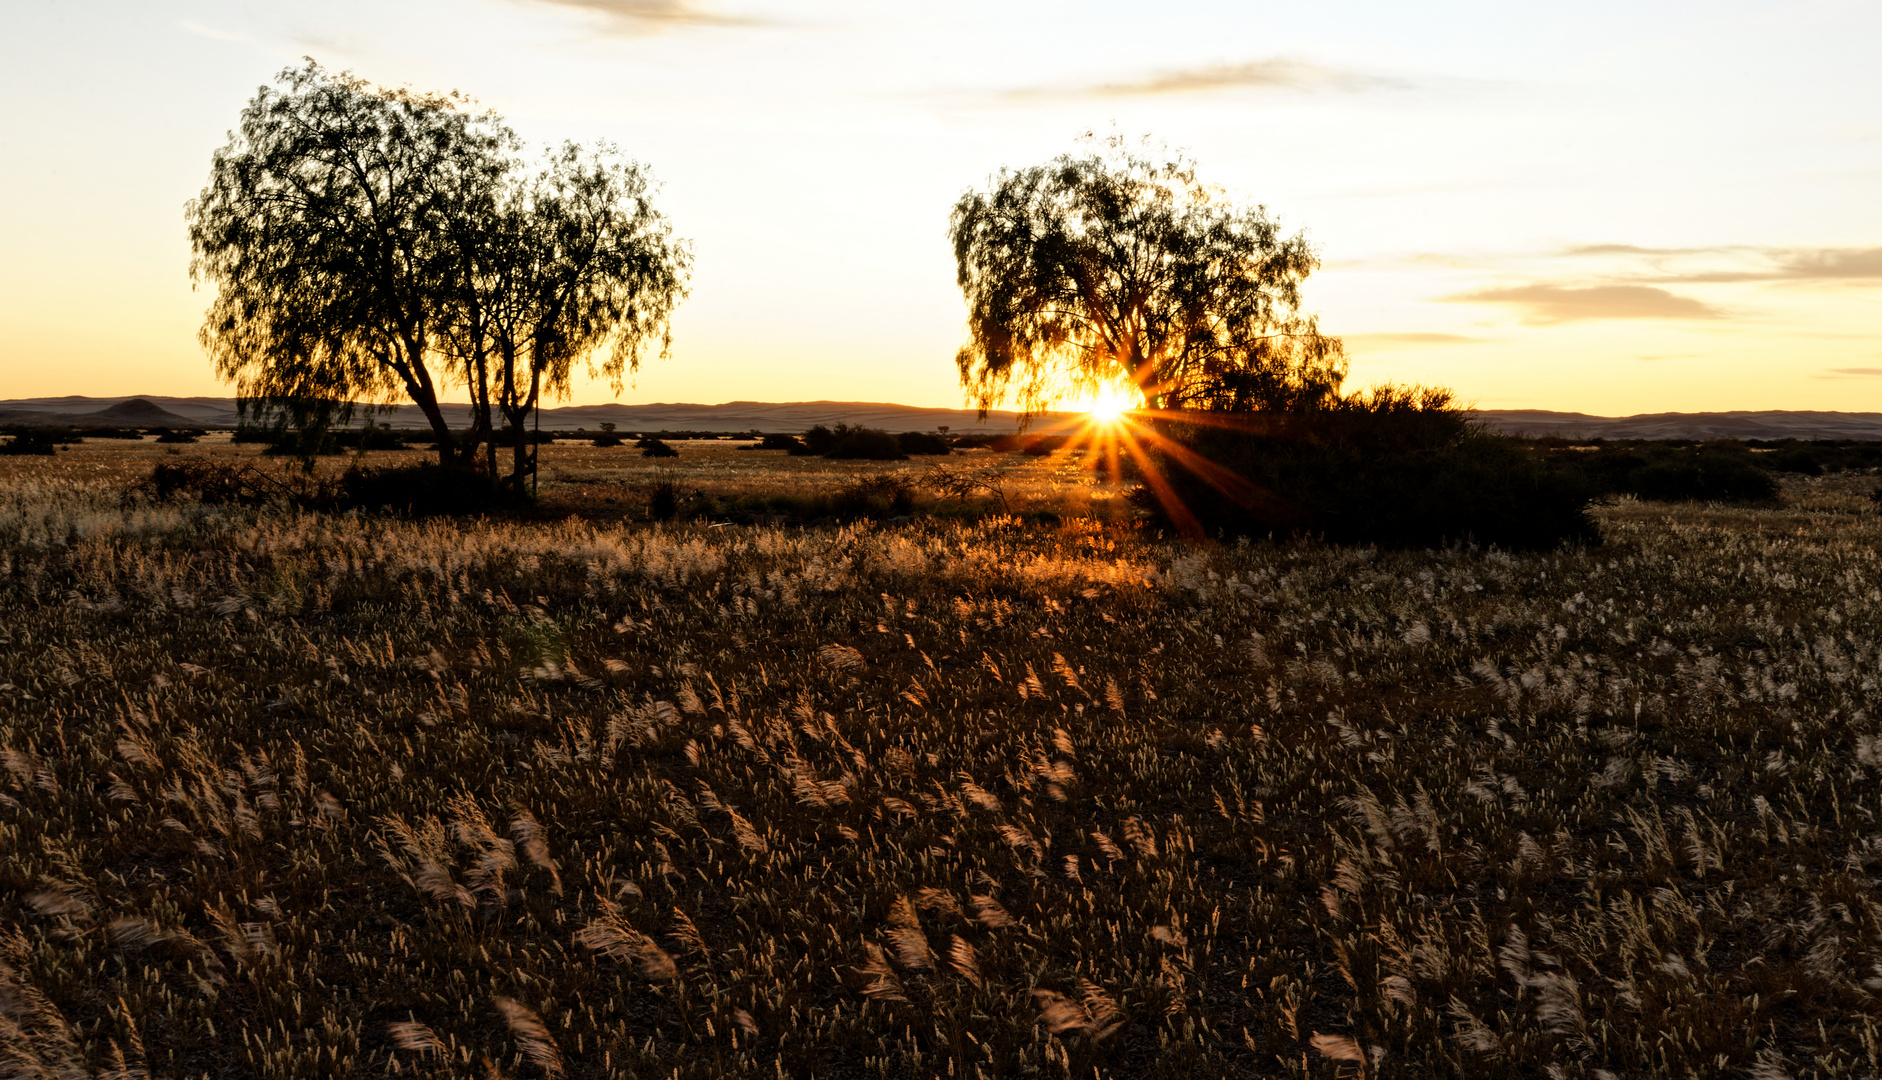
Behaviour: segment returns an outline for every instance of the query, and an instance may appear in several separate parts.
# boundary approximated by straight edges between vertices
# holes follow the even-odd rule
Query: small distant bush
[[[28,429],[15,432],[10,440],[0,444],[0,455],[15,456],[48,456],[56,454],[56,444],[50,433]]]
[[[1701,451],[1670,456],[1653,461],[1628,475],[1626,490],[1642,499],[1671,502],[1684,501],[1751,503],[1776,501],[1779,491],[1777,483],[1770,473],[1759,468],[1743,455]]]
[[[1803,448],[1792,448],[1774,452],[1760,459],[1757,463],[1773,471],[1820,477],[1826,470],[1826,463],[1823,456],[1812,450]],[[1835,469],[1840,463],[1828,466]]]
[[[679,452],[671,446],[660,439],[652,437],[645,437],[638,440],[635,444],[641,451],[643,457],[654,458],[673,458],[679,456]]]
[[[794,435],[781,433],[765,434],[757,445],[757,449],[766,450],[782,450],[787,451],[795,455],[802,451],[807,449],[804,442]]]
[[[826,456],[834,448],[840,437],[840,433],[846,434],[848,429],[847,425],[838,424],[836,431],[823,425],[815,425],[805,432],[801,441],[801,449],[792,448],[790,452],[795,456],[813,455],[818,456]]]
[[[1032,433],[1020,433],[992,437],[987,443],[988,447],[997,452],[1016,452],[1035,457],[1044,457],[1064,448],[1069,442],[1069,437],[1064,435],[1047,435]]]
[[[153,429],[158,444],[194,444],[205,432],[199,429]]]
[[[1778,496],[1778,483],[1760,459],[1771,455],[1753,454],[1749,448],[1735,444],[1697,444],[1672,442],[1606,446],[1594,451],[1564,451],[1555,459],[1583,473],[1602,493],[1627,494],[1646,500],[1673,502],[1697,501],[1735,503],[1773,502]]]
[[[1387,388],[1327,410],[1302,414],[1239,414],[1243,429],[1200,423],[1171,425],[1165,435],[1188,453],[1155,452],[1156,464],[1177,507],[1167,506],[1152,484],[1138,490],[1133,499],[1167,523],[1197,527],[1206,534],[1317,536],[1333,542],[1415,549],[1465,541],[1511,549],[1547,549],[1569,542],[1599,542],[1601,536],[1589,510],[1598,493],[1587,478],[1508,438],[1475,428],[1444,392]]]
[[[332,503],[337,491],[331,481],[320,481],[306,475],[277,478],[249,464],[198,459],[158,463],[145,480],[133,486],[132,491],[162,501],[189,498],[207,505],[252,504],[279,500],[305,506],[325,506]]]
[[[862,517],[905,516],[913,509],[916,491],[910,477],[894,472],[860,478],[838,490],[831,500],[831,511],[840,517]]]
[[[858,427],[850,428],[840,425],[836,432],[835,442],[822,456],[833,459],[864,460],[900,460],[906,457],[897,438],[884,430]]]
[[[942,437],[932,432],[904,432],[896,437],[902,454],[911,456],[946,455],[952,453],[952,446]]]
[[[649,491],[648,500],[648,514],[651,519],[657,521],[670,521],[677,515],[680,501],[680,493],[676,483],[669,479],[656,482]]]
[[[518,496],[493,487],[488,477],[470,470],[442,467],[434,463],[419,465],[350,470],[339,479],[339,489],[334,498],[335,509],[358,509],[416,517],[477,514],[515,505]]]

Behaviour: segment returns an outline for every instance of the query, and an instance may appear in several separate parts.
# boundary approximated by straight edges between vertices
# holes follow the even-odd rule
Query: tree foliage
[[[1114,136],[1087,157],[1064,156],[1024,171],[1002,170],[987,192],[968,192],[954,206],[951,229],[959,280],[969,308],[969,342],[956,356],[963,385],[983,411],[1013,397],[1030,413],[1061,395],[1123,385],[1134,388],[1148,407],[1167,409],[1297,409],[1333,398],[1346,372],[1340,341],[1319,333],[1315,318],[1300,311],[1300,284],[1319,264],[1304,235],[1285,236],[1263,207],[1239,208],[1197,180],[1193,164],[1179,156],[1153,161]]]
[[[515,480],[533,469],[534,444],[520,437],[526,418],[539,406],[543,393],[567,395],[575,360],[607,351],[598,369],[617,389],[655,341],[663,355],[670,344],[669,318],[684,291],[689,255],[650,200],[651,182],[643,169],[606,146],[592,150],[565,143],[535,176],[504,187],[485,214],[460,222],[465,271],[458,279],[448,338],[468,384],[487,389],[488,405],[514,433]]]
[[[239,394],[302,427],[344,422],[356,404],[387,405],[404,396],[421,410],[438,438],[441,463],[469,463],[481,443],[493,478],[501,429],[517,432],[513,481],[534,464],[520,434],[544,392],[566,394],[574,361],[607,350],[599,368],[618,385],[656,339],[665,351],[667,319],[684,292],[691,257],[650,202],[651,182],[642,167],[611,150],[561,146],[532,174],[518,157],[522,142],[494,113],[473,111],[462,96],[388,90],[308,62],[257,93],[213,162],[208,187],[187,208],[195,278],[216,288],[201,336],[222,376],[236,382]],[[438,401],[448,384],[464,385],[472,399],[471,437],[457,441]]]

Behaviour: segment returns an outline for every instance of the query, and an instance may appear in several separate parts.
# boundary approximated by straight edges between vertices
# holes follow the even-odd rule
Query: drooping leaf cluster
[[[239,395],[303,426],[347,420],[356,404],[388,405],[407,398],[425,415],[439,441],[441,461],[470,462],[482,444],[494,477],[499,428],[520,432],[544,391],[567,393],[574,361],[606,351],[599,370],[616,382],[637,367],[651,341],[667,346],[666,323],[684,290],[691,255],[651,203],[646,170],[605,145],[589,151],[565,144],[532,173],[519,158],[522,142],[494,113],[473,111],[464,97],[381,88],[308,62],[257,93],[213,163],[209,185],[187,208],[195,278],[216,288],[201,336],[221,375],[237,383]],[[439,404],[440,389],[451,384],[467,387],[472,401],[471,438],[458,443]],[[527,467],[519,438],[516,477]]]
[[[1294,410],[1333,399],[1346,372],[1341,342],[1320,333],[1314,318],[1300,310],[1300,284],[1319,263],[1303,235],[1285,236],[1263,207],[1235,207],[1197,180],[1192,163],[1179,157],[1152,161],[1113,137],[1097,153],[999,174],[988,192],[968,192],[954,206],[951,229],[960,284],[969,306],[969,342],[956,356],[963,385],[983,410],[1014,397],[1026,411],[1037,411],[1062,394],[1128,385],[1153,409]]]

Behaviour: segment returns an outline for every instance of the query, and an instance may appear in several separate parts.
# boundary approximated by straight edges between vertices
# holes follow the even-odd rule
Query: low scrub
[[[16,432],[6,442],[0,443],[0,455],[15,456],[48,456],[56,453],[56,444],[50,434],[29,429]]]
[[[1583,473],[1596,488],[1605,493],[1632,495],[1642,499],[1669,502],[1769,503],[1776,500],[1779,488],[1761,456],[1738,444],[1684,445],[1663,443],[1604,447],[1591,451],[1564,451],[1553,457]]]
[[[1566,543],[1599,543],[1601,533],[1589,511],[1598,493],[1582,474],[1556,464],[1511,439],[1477,429],[1442,391],[1401,391],[1388,389],[1324,412],[1286,416],[1198,416],[1198,422],[1171,424],[1153,455],[1156,472],[1133,498],[1167,524],[1200,534],[1313,536],[1340,543],[1419,549],[1467,542],[1516,550],[1544,550]],[[1237,419],[1242,426],[1219,426],[1221,421]]]
[[[469,470],[445,468],[433,464],[369,469],[351,469],[336,477],[323,477],[303,471],[285,471],[277,475],[250,464],[188,459],[155,465],[149,477],[131,489],[131,494],[161,502],[187,500],[209,505],[283,504],[306,510],[338,511],[359,510],[416,517],[447,515],[474,515],[517,505],[516,497],[495,489],[486,476]]]
[[[880,429],[852,426],[839,423],[834,428],[817,425],[805,433],[802,440],[804,447],[803,451],[792,450],[793,454],[820,456],[833,459],[862,460],[902,460],[908,456],[897,436]]]

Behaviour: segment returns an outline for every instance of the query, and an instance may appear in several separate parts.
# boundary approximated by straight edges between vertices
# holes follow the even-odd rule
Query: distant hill
[[[918,407],[889,403],[820,401],[784,403],[738,401],[712,405],[677,403],[587,405],[544,408],[539,422],[543,429],[594,429],[609,421],[623,431],[698,430],[729,432],[800,432],[814,425],[844,423],[898,431],[931,430],[943,426],[960,433],[1004,433],[1016,430],[1018,413],[994,410],[983,422],[973,410]],[[69,397],[0,400],[0,424],[234,427],[239,417],[234,398],[178,398],[149,395],[132,399]],[[428,426],[421,413],[409,406],[376,413],[374,420],[401,429],[422,429]],[[103,414],[120,409],[160,411],[169,419],[111,419]],[[456,403],[444,405],[446,417],[455,424],[465,423],[469,405]]]
[[[776,403],[737,401],[711,405],[682,403],[610,404],[544,408],[540,426],[545,429],[597,429],[601,423],[613,423],[623,432],[671,430],[798,432],[817,424],[845,423],[897,431],[932,430],[943,425],[958,433],[1006,433],[1017,428],[1017,413],[995,410],[982,422],[973,410],[919,407],[888,403],[825,401]],[[1696,438],[1882,440],[1882,413],[1780,411],[1776,410],[1697,413],[1659,413],[1614,417],[1542,410],[1480,410],[1475,414],[1490,427],[1510,433],[1574,438],[1643,439]],[[144,396],[128,398],[61,397],[0,400],[0,424],[24,424],[139,427],[233,427],[238,420],[234,398]],[[417,410],[407,407],[377,414],[376,420],[404,430],[427,426]],[[1056,414],[1035,420],[1035,427],[1048,429],[1071,418],[1071,414]],[[468,405],[450,404],[445,412],[454,424],[463,424]]]
[[[200,419],[174,412],[145,397],[126,399],[95,399],[85,398],[31,399],[24,401],[0,401],[0,423],[57,426],[142,428],[180,428],[215,426]],[[42,400],[69,406],[77,406],[78,410],[42,407],[37,403]],[[85,409],[85,405],[96,405],[100,400],[111,402],[103,408]]]
[[[1476,415],[1493,428],[1515,434],[1577,438],[1638,439],[1835,439],[1882,440],[1882,413],[1799,411],[1744,411],[1701,413],[1658,413],[1616,417],[1538,410],[1479,410]]]

